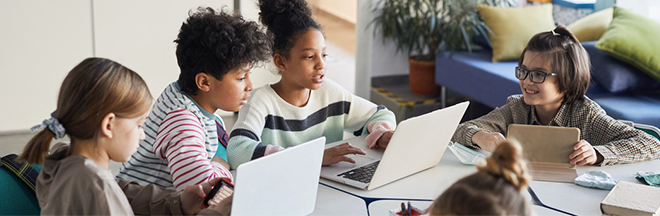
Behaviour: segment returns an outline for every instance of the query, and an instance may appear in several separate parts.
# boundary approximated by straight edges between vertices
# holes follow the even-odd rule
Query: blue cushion
[[[660,127],[660,112],[657,111],[660,109],[660,93],[645,95],[641,94],[629,95],[615,95],[593,98],[592,99],[598,103],[607,113],[607,114],[615,119],[620,119],[629,120],[637,123],[653,125],[653,126]]]
[[[521,93],[517,78],[514,75],[514,70],[518,63],[514,61],[493,63],[491,60],[493,53],[489,50],[474,50],[471,54],[464,52],[457,52],[450,58],[448,52],[443,55],[436,56],[436,83],[446,87],[458,93],[472,98],[490,107],[499,107],[505,104],[508,96]]]
[[[640,70],[629,64],[612,57],[606,52],[595,47],[596,41],[591,41],[582,43],[587,52],[588,52],[591,59],[593,71],[592,72],[592,79],[598,86],[610,92],[615,93],[644,91],[660,89],[660,82],[654,79]]]

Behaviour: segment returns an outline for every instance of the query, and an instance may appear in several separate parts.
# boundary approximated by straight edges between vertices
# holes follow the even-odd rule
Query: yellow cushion
[[[597,41],[603,34],[607,29],[612,20],[613,16],[613,8],[609,8],[594,13],[584,17],[574,22],[567,26],[570,31],[582,42],[587,41]]]
[[[552,15],[552,4],[546,4],[534,6],[520,7],[495,7],[479,4],[477,7],[485,23],[492,31],[490,37],[493,53],[492,62],[509,61],[516,61],[519,57],[530,39],[536,34],[545,31],[551,31],[555,27]]]

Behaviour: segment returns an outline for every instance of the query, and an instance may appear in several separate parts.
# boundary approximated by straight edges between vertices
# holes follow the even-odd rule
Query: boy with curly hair
[[[214,114],[216,110],[237,111],[246,103],[252,89],[252,84],[249,78],[251,67],[269,57],[271,40],[256,22],[246,21],[239,15],[230,15],[220,10],[199,7],[182,25],[178,37],[174,42],[177,43],[176,54],[180,71],[179,79],[168,86],[161,94],[154,105],[144,125],[146,138],[140,142],[140,146],[128,162],[123,163],[117,178],[138,182],[142,184],[154,184],[167,188],[181,190],[187,186],[199,184],[218,177],[232,178],[227,161],[227,144],[228,136],[221,118]]]

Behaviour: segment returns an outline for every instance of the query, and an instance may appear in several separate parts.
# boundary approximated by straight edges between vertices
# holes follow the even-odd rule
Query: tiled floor
[[[348,26],[343,22],[337,22],[334,18],[320,13],[314,16],[323,27],[324,34],[327,40],[327,48],[329,55],[327,66],[327,71],[326,76],[330,79],[340,84],[352,92],[354,92],[355,82],[355,32],[354,27]],[[31,139],[34,134],[26,131],[19,132],[0,132],[0,157],[11,153],[20,154],[27,142]],[[237,116],[233,115],[224,115],[223,119],[227,125],[228,130],[233,128]],[[114,174],[118,173],[121,164],[111,161],[110,168]],[[67,137],[60,140],[54,140],[52,144],[64,141],[69,141]]]

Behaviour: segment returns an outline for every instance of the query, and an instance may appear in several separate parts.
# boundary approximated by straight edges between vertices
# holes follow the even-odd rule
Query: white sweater
[[[383,106],[378,106],[369,101],[354,95],[331,80],[325,79],[320,88],[312,91],[307,105],[303,107],[296,107],[283,100],[272,88],[269,84],[256,89],[252,92],[252,96],[239,112],[237,121],[231,133],[227,150],[228,159],[232,169],[243,163],[263,156],[283,148],[294,146],[325,135],[327,143],[343,140],[343,130],[358,135],[367,134],[377,126],[381,123],[387,124],[393,129],[396,125],[395,115]]]

